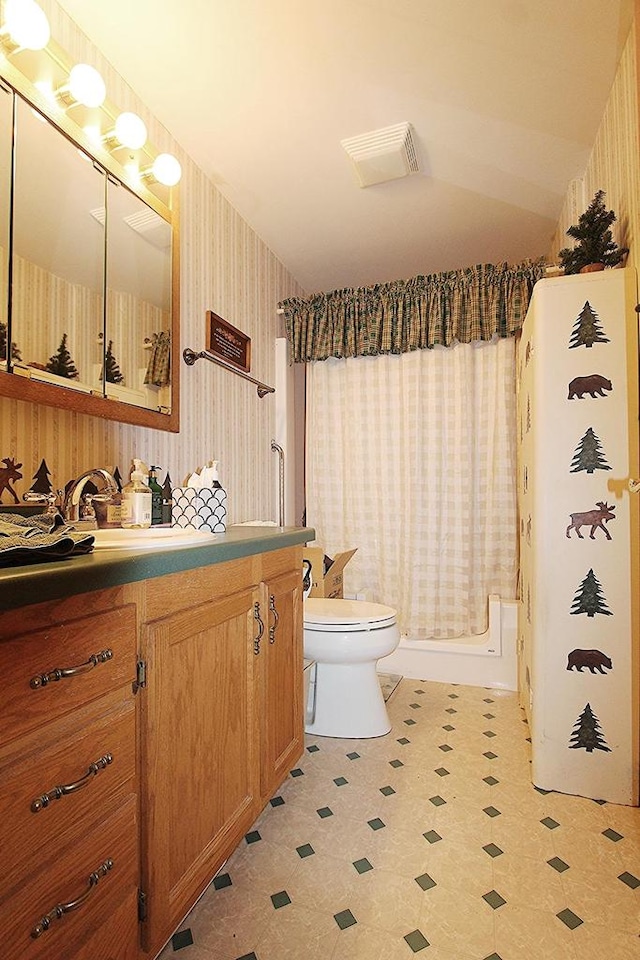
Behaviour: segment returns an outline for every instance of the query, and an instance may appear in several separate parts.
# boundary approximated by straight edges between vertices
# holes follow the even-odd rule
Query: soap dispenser
[[[156,471],[158,467],[154,465],[149,467],[148,485],[151,491],[152,502],[151,511],[151,525],[155,525],[162,524],[163,520],[163,491],[157,479]]]
[[[130,482],[126,484],[122,491],[121,518],[121,527],[126,528],[147,528],[151,526],[152,510],[152,492],[144,481],[146,470],[139,459],[134,459]]]

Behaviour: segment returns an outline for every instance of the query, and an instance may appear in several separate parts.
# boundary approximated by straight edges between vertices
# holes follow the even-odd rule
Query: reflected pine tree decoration
[[[45,370],[58,376],[69,379],[77,379],[79,375],[78,371],[74,364],[70,353],[67,346],[67,334],[64,333],[58,349],[57,353],[51,356],[45,368]]]
[[[0,322],[0,361],[7,360],[7,324],[3,322]],[[19,349],[14,341],[11,342],[11,359],[20,362],[23,360]]]
[[[611,466],[607,462],[602,450],[602,445],[600,440],[594,432],[592,427],[589,427],[584,435],[581,439],[574,453],[570,471],[572,473],[584,471],[591,475],[596,469],[603,470],[611,470]]]
[[[604,598],[601,585],[595,576],[592,568],[588,573],[581,583],[576,592],[572,604],[571,615],[583,614],[584,612],[589,617],[593,618],[596,614],[600,614],[609,616],[613,615]]]
[[[574,729],[571,735],[569,745],[569,749],[584,749],[590,753],[595,749],[607,752],[611,752],[602,733],[598,719],[592,710],[588,702],[574,725]]]
[[[105,356],[105,370],[104,377],[107,382],[118,384],[124,383],[124,376],[120,370],[112,349],[113,343],[110,339]]]

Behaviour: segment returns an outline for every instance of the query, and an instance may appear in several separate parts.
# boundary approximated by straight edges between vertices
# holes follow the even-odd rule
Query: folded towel
[[[74,555],[86,554],[93,549],[94,537],[90,534],[73,530],[60,515],[44,514],[26,517],[15,514],[0,514],[0,566],[13,565],[31,562],[43,562],[47,560],[55,560]]]

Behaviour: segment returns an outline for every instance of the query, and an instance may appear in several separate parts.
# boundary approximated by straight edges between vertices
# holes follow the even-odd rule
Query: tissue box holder
[[[221,488],[202,488],[178,487],[172,489],[172,517],[171,526],[175,527],[221,533],[226,531],[226,503],[227,495],[225,490]]]

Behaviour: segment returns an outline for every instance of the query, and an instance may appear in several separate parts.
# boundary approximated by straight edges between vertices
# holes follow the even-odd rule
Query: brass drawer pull
[[[274,644],[276,637],[276,632],[279,622],[279,615],[276,609],[275,602],[275,597],[272,593],[269,597],[269,609],[273,616],[274,621],[269,630],[269,644]]]
[[[30,685],[32,689],[38,689],[46,686],[49,682],[58,681],[62,679],[79,675],[94,669],[97,665],[107,662],[113,658],[113,653],[109,648],[96,654],[92,654],[87,662],[71,668],[56,668],[48,673],[44,673],[31,678]]]
[[[254,619],[257,621],[259,630],[258,635],[254,640],[254,655],[258,656],[260,653],[260,643],[264,633],[264,624],[260,615],[260,606],[259,602],[254,602]]]
[[[108,765],[112,763],[113,758],[111,754],[107,753],[91,764],[85,774],[78,780],[69,784],[56,786],[52,790],[33,800],[30,808],[32,812],[36,813],[47,807],[52,800],[57,800],[78,790],[87,785],[92,777],[96,775]]]
[[[106,876],[113,866],[113,861],[109,859],[99,866],[97,870],[91,873],[88,879],[88,887],[86,891],[76,899],[62,904],[58,904],[38,922],[31,932],[31,937],[36,940],[49,929],[53,920],[60,919],[66,914],[82,906],[87,900],[100,879]]]

